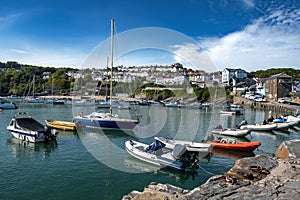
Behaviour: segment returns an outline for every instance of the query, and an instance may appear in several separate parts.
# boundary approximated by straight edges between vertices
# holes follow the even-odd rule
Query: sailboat
[[[131,119],[121,118],[117,115],[112,114],[112,106],[113,102],[112,95],[112,88],[113,66],[113,56],[114,50],[113,52],[114,42],[114,19],[112,19],[111,24],[111,59],[110,66],[111,70],[110,81],[110,112],[108,113],[92,112],[92,113],[88,115],[84,115],[81,112],[78,116],[74,117],[73,122],[80,125],[90,127],[106,129],[113,129],[130,130],[134,128],[139,122],[139,120]]]
[[[25,102],[30,103],[44,103],[44,99],[40,98],[35,96],[35,74],[34,74],[32,82],[32,88],[33,86],[32,92],[32,96],[30,97],[28,97],[30,91],[30,87],[29,89],[27,97],[25,98]]]

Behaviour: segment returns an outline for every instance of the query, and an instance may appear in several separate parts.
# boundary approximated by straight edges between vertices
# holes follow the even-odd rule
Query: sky
[[[75,67],[79,68],[90,67],[96,68],[106,66],[109,55],[109,40],[111,33],[111,19],[115,19],[115,65],[133,66],[148,65],[169,65],[180,61],[185,67],[209,71],[215,71],[227,68],[241,68],[249,72],[263,69],[283,67],[300,68],[300,0],[158,0],[63,0],[0,0],[0,62],[16,61],[22,64],[56,67]]]

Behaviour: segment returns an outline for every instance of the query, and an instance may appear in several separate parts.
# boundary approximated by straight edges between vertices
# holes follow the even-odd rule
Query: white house
[[[247,78],[247,72],[244,70],[239,68],[237,69],[233,69],[225,68],[222,72],[222,83],[230,85],[229,84],[230,79],[235,79],[235,81],[238,79],[243,79]],[[236,85],[236,82],[235,83]]]

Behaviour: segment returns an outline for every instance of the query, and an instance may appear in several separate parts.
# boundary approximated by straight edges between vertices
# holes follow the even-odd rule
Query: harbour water
[[[137,160],[129,155],[124,149],[124,142],[129,139],[138,140],[147,143],[151,143],[154,136],[159,136],[198,141],[205,139],[209,134],[209,130],[220,124],[224,127],[233,127],[245,119],[250,123],[259,123],[269,116],[269,112],[247,108],[242,116],[220,115],[220,109],[214,108],[196,109],[155,107],[147,106],[136,107],[130,110],[113,110],[121,116],[139,115],[141,123],[134,132],[110,131],[102,131],[90,129],[85,129],[79,134],[61,131],[58,136],[57,141],[37,144],[23,142],[13,138],[6,128],[12,117],[18,112],[29,112],[35,119],[44,124],[44,119],[54,119],[71,121],[75,113],[81,112],[88,113],[96,109],[92,107],[74,107],[63,105],[33,104],[21,104],[18,110],[3,110],[0,114],[0,178],[0,193],[1,199],[59,199],[67,200],[88,199],[119,199],[133,190],[141,190],[151,182],[167,183],[187,189],[192,189],[202,184],[213,175],[222,174],[230,169],[238,158],[245,156],[252,156],[258,154],[273,155],[280,144],[286,140],[300,138],[299,128],[293,128],[286,132],[253,132],[245,138],[240,140],[260,141],[262,145],[251,154],[236,153],[220,151],[215,152],[208,158],[200,160],[200,168],[191,172],[179,172],[163,169],[159,170],[150,165]]]

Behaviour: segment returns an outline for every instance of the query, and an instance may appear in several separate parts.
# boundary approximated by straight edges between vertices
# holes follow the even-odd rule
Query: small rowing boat
[[[76,127],[75,123],[73,122],[64,121],[56,120],[45,120],[46,125],[49,127],[58,129],[71,131],[75,131]]]

